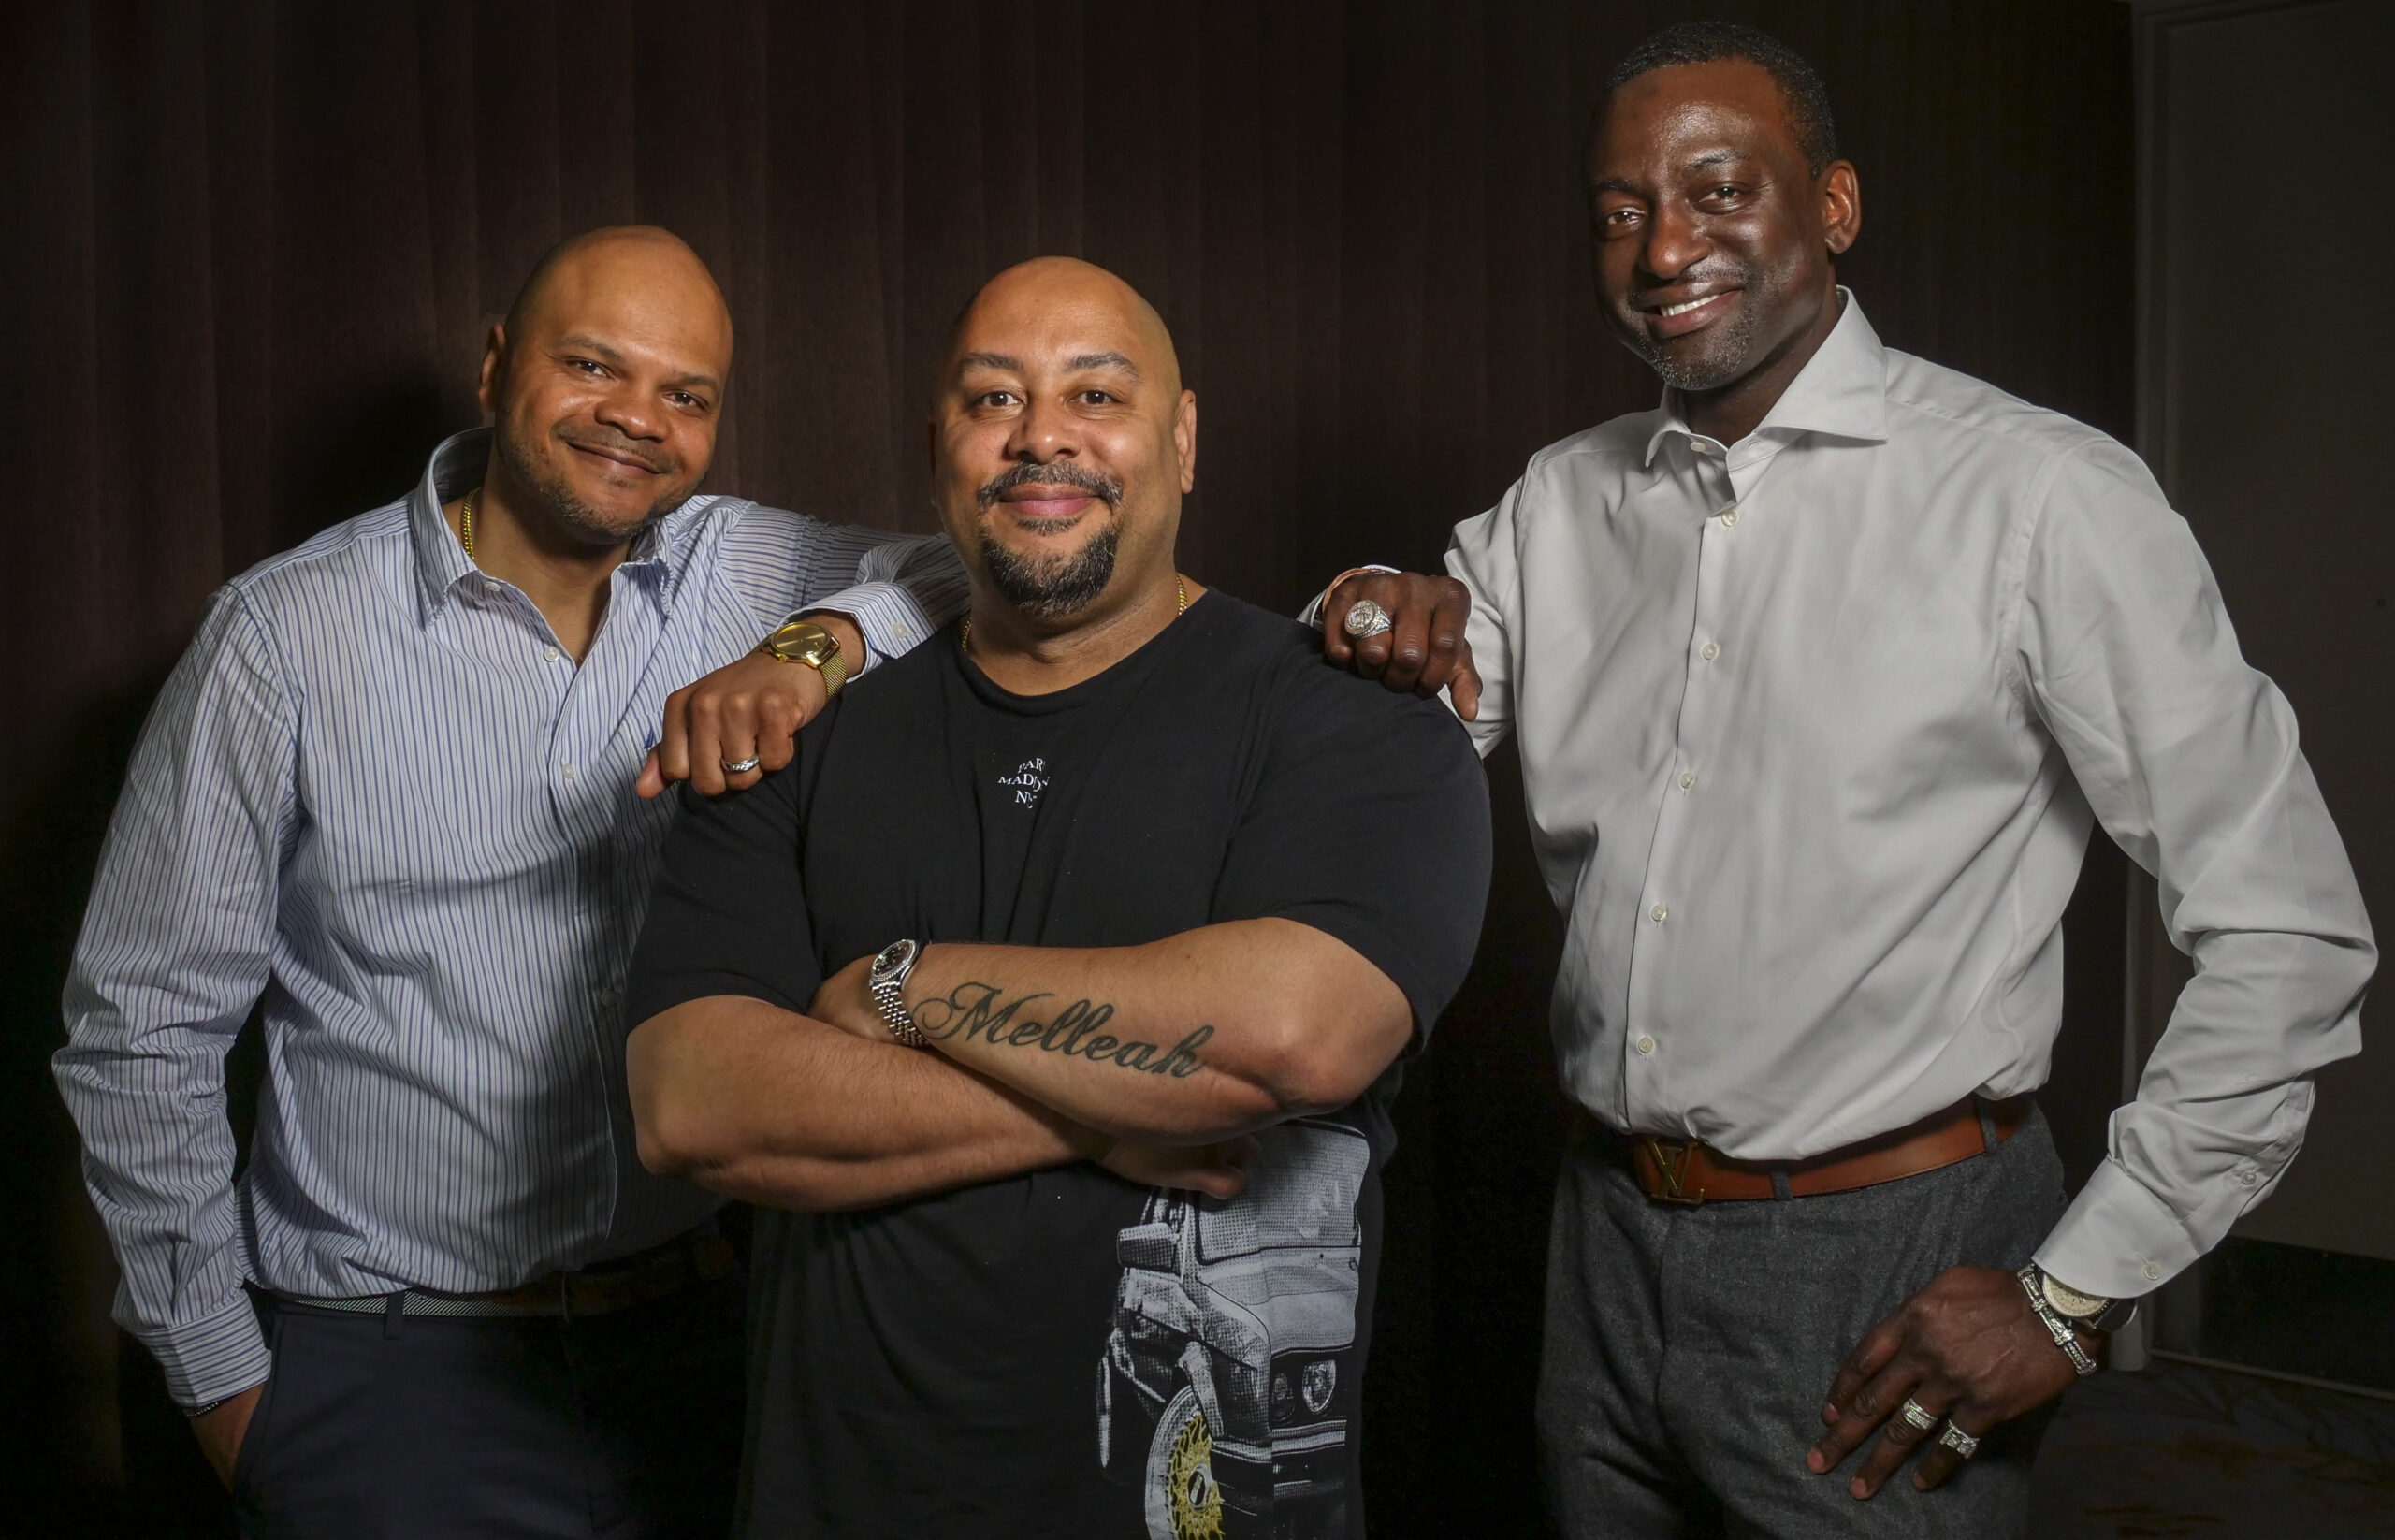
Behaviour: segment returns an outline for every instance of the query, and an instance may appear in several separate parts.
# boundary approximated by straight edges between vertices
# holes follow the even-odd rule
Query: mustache
[[[559,428],[555,436],[572,446],[607,454],[630,460],[657,474],[665,474],[673,469],[671,462],[660,459],[653,451],[620,434],[572,431]]]
[[[1738,263],[1719,263],[1709,267],[1691,268],[1664,278],[1640,283],[1629,297],[1629,303],[1643,313],[1647,313],[1646,300],[1647,296],[1658,290],[1684,285],[1715,285],[1724,288],[1753,286],[1754,273],[1751,268]]]
[[[1008,492],[1023,486],[1068,486],[1105,501],[1110,509],[1119,507],[1125,490],[1119,479],[1067,461],[1044,466],[1023,461],[985,482],[975,493],[978,510],[985,512]]]

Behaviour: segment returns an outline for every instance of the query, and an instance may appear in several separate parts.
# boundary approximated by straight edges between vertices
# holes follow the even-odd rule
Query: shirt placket
[[[1625,1111],[1630,1127],[1662,1133],[1684,1131],[1684,1119],[1668,1094],[1672,1024],[1660,1003],[1673,978],[1667,953],[1690,923],[1698,896],[1679,890],[1682,857],[1703,807],[1711,752],[1720,740],[1730,686],[1728,671],[1737,666],[1729,607],[1732,569],[1742,515],[1721,448],[1706,441],[1691,442],[1699,462],[1692,475],[1697,520],[1694,607],[1683,661],[1684,676],[1671,754],[1658,793],[1658,806],[1632,951],[1631,987],[1623,1047]]]

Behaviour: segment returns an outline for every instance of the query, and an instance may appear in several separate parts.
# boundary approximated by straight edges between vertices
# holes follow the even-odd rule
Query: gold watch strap
[[[755,650],[778,661],[814,667],[824,680],[827,699],[836,694],[849,677],[849,668],[836,636],[818,622],[802,617],[783,622]],[[781,642],[785,634],[802,626],[820,636],[829,650],[814,654],[786,651]]]

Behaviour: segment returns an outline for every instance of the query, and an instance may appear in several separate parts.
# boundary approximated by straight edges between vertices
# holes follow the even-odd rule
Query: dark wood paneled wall
[[[1212,584],[1283,607],[1350,560],[1434,561],[1451,523],[1489,504],[1539,445],[1654,398],[1653,383],[1595,327],[1575,150],[1595,83],[1636,37],[1689,13],[1759,22],[1818,61],[1865,189],[1865,237],[1843,269],[1886,339],[2126,435],[2131,414],[2131,189],[2127,16],[2106,0],[1793,0],[1742,4],[1258,0],[1154,3],[677,4],[123,0],[10,7],[0,108],[14,213],[0,262],[17,348],[0,386],[14,441],[3,627],[12,752],[0,759],[0,901],[1,1358],[24,1376],[0,1424],[0,1504],[21,1518],[68,1493],[80,1532],[102,1529],[120,1474],[108,1264],[76,1184],[72,1140],[46,1078],[62,964],[131,732],[210,588],[254,560],[404,488],[438,434],[469,422],[479,335],[540,249],[581,226],[641,218],[687,235],[725,282],[740,332],[732,412],[714,484],[837,518],[925,529],[919,400],[937,332],[980,277],[1040,251],[1086,254],[1140,285],[1173,325],[1205,412],[1202,490],[1188,511],[1183,564]],[[1536,1509],[1527,1406],[1558,1116],[1544,1028],[1557,931],[1519,835],[1518,785],[1502,760],[1493,776],[1506,843],[1479,968],[1407,1089],[1366,1441],[1383,1534],[1531,1533]],[[2095,864],[2073,926],[2072,1016],[2052,1105],[2083,1170],[2115,1080],[2120,878],[2110,858]]]

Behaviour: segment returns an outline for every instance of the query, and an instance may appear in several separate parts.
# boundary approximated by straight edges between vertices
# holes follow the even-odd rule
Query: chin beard
[[[627,544],[688,501],[688,492],[660,500],[645,514],[627,523],[611,518],[579,498],[561,475],[551,472],[532,458],[519,442],[502,427],[497,436],[498,452],[513,481],[530,494],[532,501],[553,524],[577,539],[604,546]]]
[[[1757,312],[1742,303],[1731,320],[1698,335],[1706,341],[1702,352],[1695,357],[1674,358],[1647,331],[1643,322],[1633,317],[1629,332],[1631,349],[1648,364],[1666,386],[1684,393],[1711,391],[1735,383],[1752,368],[1751,344],[1758,323]]]
[[[1113,574],[1120,537],[1120,525],[1110,521],[1080,549],[1068,556],[1042,559],[1023,558],[981,535],[980,559],[994,587],[1009,606],[1040,619],[1059,619],[1080,613],[1102,596]]]

